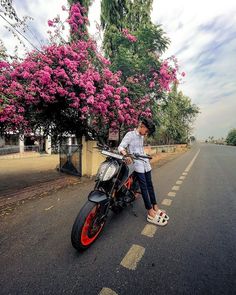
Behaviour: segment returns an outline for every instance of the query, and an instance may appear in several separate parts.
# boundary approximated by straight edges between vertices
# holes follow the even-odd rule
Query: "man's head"
[[[139,123],[138,130],[141,136],[142,135],[152,135],[155,131],[155,124],[151,120],[147,118],[142,118],[142,116],[139,120]]]

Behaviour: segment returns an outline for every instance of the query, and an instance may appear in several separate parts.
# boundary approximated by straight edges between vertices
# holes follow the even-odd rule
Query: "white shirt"
[[[127,149],[129,153],[137,153],[141,155],[145,155],[144,150],[143,144],[144,140],[144,137],[138,133],[137,129],[134,130],[127,133],[126,134],[118,147],[118,151],[120,152],[126,149]],[[134,160],[134,170],[137,172],[142,173],[147,172],[151,170],[151,166],[149,160],[150,159],[144,159],[140,160]]]

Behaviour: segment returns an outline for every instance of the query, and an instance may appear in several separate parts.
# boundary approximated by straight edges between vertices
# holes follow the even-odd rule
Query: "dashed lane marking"
[[[178,185],[180,185],[184,182],[180,180],[176,181],[177,186]]]
[[[161,204],[163,205],[170,206],[172,202],[172,200],[170,199],[164,199]]]
[[[176,196],[176,192],[169,192],[168,195],[170,197],[175,197]]]
[[[199,149],[192,160],[187,167],[186,166],[185,172],[188,172],[191,168],[197,157],[200,151],[200,149]]]
[[[180,187],[178,186],[173,186],[172,189],[174,191],[178,191]]]
[[[140,261],[145,252],[145,248],[141,247],[143,246],[135,245],[136,244],[132,245],[130,249],[126,255],[123,259],[120,264],[124,267],[129,269],[131,270],[135,270],[139,261]]]
[[[53,208],[55,206],[51,206],[45,209],[43,210],[47,211]]]
[[[140,233],[143,235],[144,235],[148,237],[154,237],[155,233],[156,233],[157,227],[155,225],[147,224],[144,228],[142,232]]]
[[[100,291],[99,295],[119,295],[117,293],[112,290],[108,288],[105,288],[105,287]]]
[[[131,270],[135,270],[137,267],[138,262],[140,261],[145,252],[145,248],[141,246],[133,244],[130,249],[122,260],[120,264],[121,265],[126,268]],[[177,185],[172,187],[172,191],[167,194],[169,195],[167,196],[174,197],[175,197],[176,193],[177,192],[173,192],[174,191],[178,191],[180,187],[178,185],[182,185],[182,180],[186,178],[187,173],[191,168],[198,155],[200,151],[200,148],[192,160],[186,168],[185,170],[180,177],[181,180],[178,180],[176,183]],[[149,237],[153,237],[156,231],[156,227],[152,225],[147,224],[144,228],[141,234],[142,234]],[[100,295],[113,295],[117,294],[112,290],[108,288],[103,288],[99,294]],[[162,201],[162,205],[170,206],[172,204],[172,200],[170,199],[165,199]]]

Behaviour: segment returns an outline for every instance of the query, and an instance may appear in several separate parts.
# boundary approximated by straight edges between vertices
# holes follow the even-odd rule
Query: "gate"
[[[60,154],[59,152],[60,158],[60,171],[63,172],[77,176],[81,177],[82,175],[82,145],[75,144],[69,145],[60,145]]]

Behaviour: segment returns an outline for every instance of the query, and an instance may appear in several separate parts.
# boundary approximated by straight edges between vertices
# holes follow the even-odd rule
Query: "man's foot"
[[[152,208],[147,211],[149,217],[150,216],[152,218],[153,218],[157,215],[156,211]]]
[[[159,210],[155,212],[157,212],[157,215],[161,216],[163,218],[168,221],[169,220],[169,216],[163,211],[161,210],[163,209],[157,209]]]
[[[159,215],[155,214],[157,215],[154,217],[153,217],[149,215],[147,216],[147,220],[148,222],[159,226],[163,226],[167,225],[168,221],[163,218]]]
[[[162,217],[163,218],[168,221],[169,220],[169,216],[167,215],[165,210],[163,209],[159,209],[156,204],[154,206],[153,204],[153,209],[156,213],[158,215]]]

